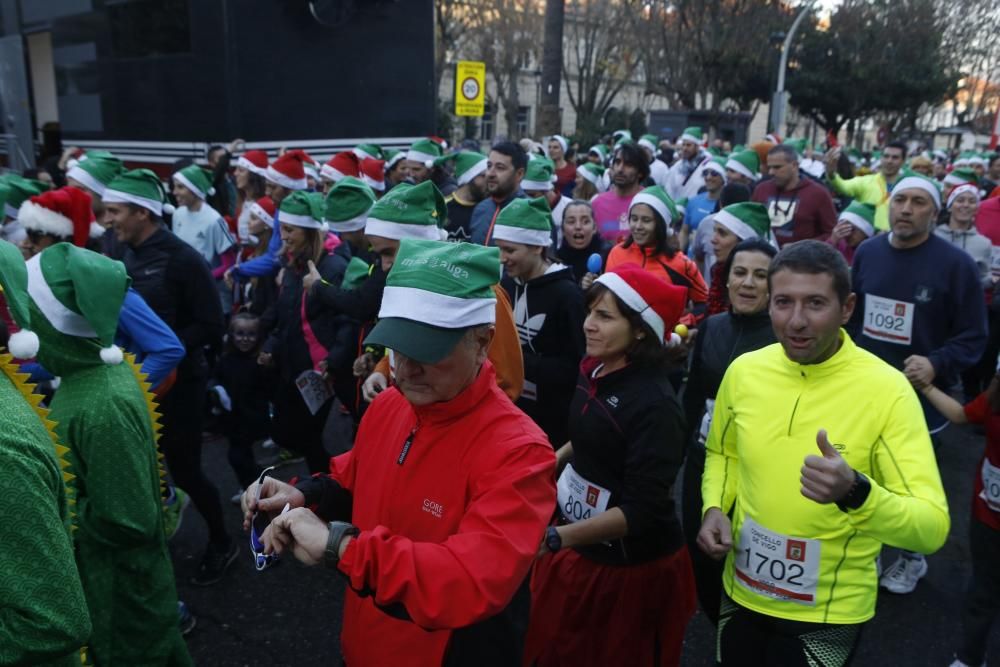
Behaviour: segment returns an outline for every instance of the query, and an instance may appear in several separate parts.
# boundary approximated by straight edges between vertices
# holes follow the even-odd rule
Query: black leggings
[[[203,473],[201,465],[203,415],[205,406],[206,379],[202,378],[180,377],[159,405],[163,426],[159,444],[173,482],[187,493],[207,524],[211,542],[218,544],[227,543],[229,538],[225,526],[219,495],[215,486]]]
[[[324,447],[322,441],[322,435],[333,401],[329,400],[312,416],[293,381],[282,381],[274,395],[274,419],[272,425],[272,439],[280,446],[300,453],[305,456],[307,464],[311,473],[328,472],[330,456]]]
[[[723,667],[845,667],[851,663],[859,641],[863,624],[841,625],[791,621],[754,612],[735,603],[724,595],[721,602],[718,630],[718,662]]]
[[[963,630],[962,648],[958,653],[958,658],[969,665],[980,665],[984,661],[991,629],[1000,611],[1000,572],[997,567],[1000,556],[1000,532],[985,524],[973,515],[970,520],[970,549],[972,569],[972,576],[969,583],[962,612]]]

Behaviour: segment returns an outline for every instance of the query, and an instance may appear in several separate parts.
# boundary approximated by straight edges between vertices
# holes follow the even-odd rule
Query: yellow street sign
[[[484,62],[470,61],[459,61],[456,68],[455,85],[455,115],[460,116],[483,116],[485,107],[485,80],[486,70]]]

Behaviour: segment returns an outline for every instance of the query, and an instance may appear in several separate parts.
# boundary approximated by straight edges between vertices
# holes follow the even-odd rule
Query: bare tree
[[[566,32],[563,70],[568,84],[567,89],[570,102],[578,116],[578,124],[591,122],[599,124],[600,120],[611,107],[616,97],[636,73],[640,60],[637,45],[628,35],[630,6],[624,0],[569,0],[566,9]]]
[[[942,37],[944,52],[950,54],[954,59],[953,65],[961,72],[961,78],[951,99],[956,124],[970,124],[979,132],[989,133],[994,114],[1000,106],[1000,40],[996,39],[995,27],[1000,24],[1000,4],[983,0],[937,0],[938,10],[945,27]]]

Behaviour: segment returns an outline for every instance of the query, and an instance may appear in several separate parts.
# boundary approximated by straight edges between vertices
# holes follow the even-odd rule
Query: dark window
[[[191,51],[189,0],[121,0],[107,7],[112,40],[113,55],[117,58],[136,58],[167,54],[187,53]]]
[[[529,136],[528,128],[529,124],[530,107],[526,106],[519,106],[517,116],[517,128],[516,136],[520,138]]]
[[[493,108],[489,105],[485,105],[484,110],[484,114],[481,119],[480,123],[481,129],[481,139],[489,141],[493,140],[495,129]]]

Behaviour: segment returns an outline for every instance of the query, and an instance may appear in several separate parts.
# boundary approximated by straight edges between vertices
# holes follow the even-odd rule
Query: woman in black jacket
[[[589,310],[584,326],[586,351],[570,411],[569,430],[571,441],[557,452],[558,521],[546,531],[531,580],[533,601],[524,664],[547,665],[678,665],[686,624],[697,608],[687,551],[672,499],[672,484],[684,458],[684,430],[681,406],[667,377],[665,347],[687,302],[687,289],[666,283],[638,266],[624,265],[601,276],[584,296]]]
[[[546,199],[540,197],[533,200],[519,199],[509,203],[497,217],[493,237],[500,251],[505,274],[500,284],[510,296],[523,357],[524,382],[521,394],[516,403],[545,432],[555,449],[567,441],[567,417],[577,378],[579,362],[584,352],[583,320],[584,314],[582,293],[570,268],[549,259],[552,222]]]
[[[272,436],[277,445],[302,452],[312,473],[328,470],[329,456],[322,444],[321,436],[332,402],[329,395],[321,404],[309,407],[305,398],[309,386],[319,386],[318,377],[351,373],[356,323],[321,306],[316,299],[308,298],[303,286],[303,277],[308,274],[310,260],[325,281],[337,285],[342,281],[349,257],[344,257],[346,246],[342,244],[332,252],[325,247],[326,237],[315,214],[316,206],[305,193],[296,192],[282,201],[279,217],[282,242],[279,290],[276,300],[262,318],[262,328],[271,332],[260,356],[260,364],[277,366],[280,379],[275,391]]]
[[[683,400],[688,431],[685,441],[690,443],[683,479],[682,496],[682,513],[685,538],[691,555],[700,603],[705,614],[714,623],[718,621],[723,563],[711,559],[696,546],[697,534],[701,525],[702,509],[701,480],[705,462],[705,443],[712,416],[715,396],[727,369],[736,357],[776,342],[768,313],[767,273],[770,262],[777,251],[771,244],[759,239],[741,241],[729,255],[721,275],[726,282],[730,306],[728,311],[708,317],[699,327]]]

